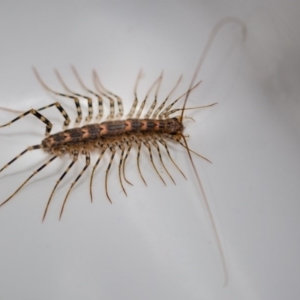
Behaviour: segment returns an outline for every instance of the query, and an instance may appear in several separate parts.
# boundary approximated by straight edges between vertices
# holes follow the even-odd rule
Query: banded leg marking
[[[104,154],[108,147],[106,146],[108,145],[104,145],[103,149],[100,155],[93,168],[90,179],[90,194],[91,202],[93,202],[92,190],[92,186],[94,174],[97,167]]]
[[[16,191],[3,202],[0,205],[0,207],[7,203],[10,200],[28,183],[32,177],[33,177],[43,169],[54,160],[58,156],[54,156],[50,159],[44,164],[31,174],[19,187]]]
[[[123,185],[122,178],[121,174],[122,174],[121,172],[123,161],[125,149],[124,145],[120,144],[119,147],[121,150],[119,165],[119,178],[122,189],[124,192],[127,197],[127,194],[125,189]]]
[[[40,111],[41,111],[54,106],[57,108],[64,118],[65,119],[64,124],[64,129],[66,129],[70,123],[70,119],[67,113],[64,109],[59,102],[55,102],[51,104],[43,107],[37,110]]]
[[[166,187],[166,184],[164,180],[160,174],[159,173],[155,165],[153,160],[151,147],[149,143],[147,142],[149,141],[143,140],[144,145],[146,146],[149,152],[150,160],[152,164],[153,167],[160,178]]]
[[[161,74],[150,87],[142,103],[141,104],[141,105],[136,115],[136,118],[140,118],[141,115],[147,100],[150,93],[155,86],[157,84],[161,82],[162,78],[162,74]]]
[[[57,92],[53,90],[44,82],[35,68],[33,66],[33,71],[37,79],[40,83],[44,89],[51,93],[55,95],[60,96],[71,99],[74,101],[76,108],[77,113],[77,117],[75,123],[77,125],[81,122],[82,118],[82,110],[80,105],[79,100],[77,97],[61,93]]]
[[[55,191],[57,187],[63,179],[65,176],[67,174],[74,164],[78,159],[78,151],[74,151],[73,154],[74,155],[73,158],[72,162],[70,164],[64,172],[56,183],[53,189],[52,190],[51,194],[46,205],[43,216],[42,221],[43,222],[45,218],[51,201]]]
[[[82,154],[84,154],[86,158],[86,163],[84,167],[80,173],[77,177],[72,183],[65,197],[61,210],[60,214],[59,219],[61,219],[64,209],[66,202],[71,191],[74,186],[86,170],[90,164],[90,153],[86,151],[83,151]]]
[[[127,144],[128,148],[124,159],[123,166],[123,176],[125,181],[129,184],[133,186],[133,184],[127,180],[126,176],[125,175],[125,165],[130,151],[132,147],[132,143],[131,142],[127,142]]]
[[[107,98],[108,98],[110,105],[110,112],[108,118],[107,116],[108,121],[109,119],[113,119],[115,114],[115,110],[114,99],[111,97],[102,92],[100,88],[99,83],[100,80],[98,75],[96,71],[94,69],[93,72],[94,85],[96,89],[99,93],[103,95]]]
[[[41,149],[41,145],[34,145],[36,146],[31,146],[26,149],[20,153],[20,154],[15,157],[9,162],[0,169],[0,173],[10,165],[22,156],[27,152],[32,150]]]
[[[166,113],[182,98],[186,95],[188,94],[198,86],[201,84],[202,80],[201,80],[192,87],[190,89],[180,96],[168,106],[162,111],[159,113],[158,117],[159,119],[164,118]]]
[[[167,146],[167,144],[162,138],[156,137],[155,138],[156,140],[162,144],[165,148],[168,156],[174,165],[186,180],[187,180],[186,176],[184,174],[175,162],[171,156],[169,150]]]
[[[71,90],[68,87],[65,83],[57,69],[54,70],[54,71],[58,79],[66,91],[72,94],[77,97],[82,98],[86,100],[87,100],[88,106],[88,115],[85,120],[88,124],[93,117],[93,112],[92,99],[89,97],[82,95]]]
[[[164,163],[163,162],[159,146],[155,140],[156,139],[150,139],[151,142],[157,150],[159,157],[161,163],[163,167],[171,179],[175,185],[176,185],[176,184],[173,178],[167,169]]]
[[[101,96],[92,90],[86,87],[86,85],[84,84],[75,67],[72,64],[71,68],[77,80],[82,88],[86,91],[90,93],[96,97],[98,101],[98,114],[96,117],[96,119],[101,119],[103,116],[103,100]]]
[[[108,174],[111,167],[112,162],[115,155],[116,151],[114,147],[109,147],[111,152],[112,152],[112,154],[110,160],[110,161],[106,170],[105,179],[105,187],[106,195],[108,199],[110,202],[111,204],[112,202],[110,196],[109,198],[108,189]]]
[[[146,119],[148,119],[152,113],[157,103],[157,99],[159,88],[160,88],[163,76],[163,72],[162,72],[158,82],[157,87],[155,93],[154,100],[151,106],[148,111],[144,117]]]
[[[2,128],[7,126],[13,123],[29,114],[31,114],[38,118],[40,120],[44,123],[46,124],[46,128],[45,135],[48,136],[49,136],[52,128],[52,123],[45,117],[36,110],[32,109],[22,114],[16,118],[9,122],[5,124],[0,126],[0,128]]]
[[[177,88],[179,84],[182,79],[182,75],[181,75],[173,88],[162,103],[161,104],[155,111],[151,117],[155,119],[164,106],[165,104],[176,89]]]
[[[135,84],[134,91],[134,100],[131,108],[129,113],[127,117],[130,118],[132,118],[135,113],[137,107],[138,101],[137,92],[137,88],[140,80],[142,76],[142,69],[141,69],[138,74]]]

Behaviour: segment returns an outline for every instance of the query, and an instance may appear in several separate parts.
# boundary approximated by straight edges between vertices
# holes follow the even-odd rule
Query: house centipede
[[[221,258],[225,275],[225,285],[228,279],[228,271],[225,256],[217,228],[199,176],[193,161],[192,153],[210,162],[209,160],[189,148],[186,137],[183,133],[184,128],[183,124],[184,112],[190,109],[199,109],[213,106],[217,103],[196,107],[186,107],[190,93],[201,84],[201,81],[195,83],[197,76],[215,36],[223,25],[230,22],[234,22],[242,26],[244,38],[246,34],[246,25],[237,18],[226,18],[217,23],[211,33],[194,73],[188,90],[166,107],[167,102],[178,86],[182,77],[180,77],[163,102],[157,107],[157,96],[163,77],[162,73],[152,85],[138,108],[137,88],[142,72],[138,74],[134,88],[134,100],[128,115],[125,117],[121,98],[107,89],[103,86],[97,73],[93,70],[93,78],[95,90],[90,89],[83,82],[76,69],[72,65],[72,71],[79,84],[88,96],[76,93],[68,88],[56,69],[55,72],[64,89],[65,93],[55,91],[46,85],[34,67],[33,70],[40,84],[51,94],[73,100],[76,107],[77,116],[74,128],[68,128],[71,120],[68,114],[60,102],[56,101],[49,105],[36,109],[30,109],[9,122],[0,126],[0,128],[5,127],[31,114],[46,125],[45,137],[40,144],[28,147],[1,168],[0,173],[22,156],[28,152],[40,149],[51,155],[45,163],[37,169],[4,201],[0,204],[0,208],[12,199],[30,180],[58,157],[67,154],[71,156],[72,160],[54,186],[48,199],[42,219],[44,221],[54,194],[58,186],[77,161],[80,154],[85,157],[85,165],[73,182],[66,193],[60,212],[59,219],[61,219],[68,198],[74,186],[82,176],[91,164],[90,152],[99,151],[99,156],[92,169],[89,185],[90,197],[93,201],[93,180],[95,171],[105,153],[110,150],[111,155],[105,173],[105,192],[108,200],[112,203],[108,188],[108,175],[116,153],[120,150],[120,159],[118,165],[118,177],[123,193],[127,195],[124,185],[124,180],[127,184],[132,185],[126,176],[126,161],[132,148],[137,146],[137,155],[136,159],[138,172],[143,182],[147,185],[140,168],[140,155],[141,147],[146,146],[152,167],[162,182],[166,185],[154,162],[152,149],[156,149],[161,165],[175,185],[175,181],[163,162],[160,147],[164,148],[169,159],[180,173],[186,178],[182,171],[173,159],[168,148],[168,140],[175,141],[185,148],[192,166],[204,199],[205,206],[214,232]],[[64,119],[63,130],[57,133],[52,133],[52,123],[39,112],[55,106]],[[97,99],[98,109],[96,120],[101,120],[103,116],[103,102],[105,98],[109,101],[109,115],[104,121],[97,123],[90,123],[94,116],[93,97]],[[85,120],[87,124],[80,127],[82,120],[82,111],[79,99],[87,100],[88,107],[88,115]],[[148,96],[155,88],[155,97],[148,110],[142,117],[142,115]],[[181,108],[174,108],[175,104],[181,99],[185,99]],[[178,116],[174,114],[181,112]]]

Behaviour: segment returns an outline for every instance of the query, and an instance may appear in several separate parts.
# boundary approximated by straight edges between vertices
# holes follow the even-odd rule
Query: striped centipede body
[[[168,148],[168,140],[175,141],[185,148],[189,157],[199,184],[216,238],[224,269],[226,281],[228,276],[225,258],[218,232],[206,197],[192,158],[191,153],[195,154],[208,161],[208,159],[193,151],[188,147],[183,124],[184,112],[189,109],[195,109],[213,106],[217,103],[198,107],[186,107],[187,102],[190,92],[200,85],[201,81],[194,83],[206,55],[215,35],[224,24],[233,21],[243,25],[239,19],[230,18],[221,21],[214,28],[198,64],[189,87],[187,91],[167,106],[167,102],[181,81],[181,76],[163,102],[157,108],[157,96],[163,78],[162,73],[149,89],[138,109],[137,87],[142,74],[141,71],[137,78],[134,89],[134,100],[128,115],[124,117],[123,104],[121,98],[108,90],[103,86],[97,73],[93,71],[94,90],[87,87],[80,77],[76,69],[72,67],[73,72],[81,88],[85,91],[85,95],[79,94],[69,89],[58,72],[54,71],[67,93],[56,92],[45,84],[34,68],[34,72],[38,80],[45,89],[52,94],[73,100],[76,106],[77,114],[74,128],[68,128],[70,124],[70,118],[60,102],[56,102],[38,109],[30,109],[16,118],[0,127],[1,128],[9,125],[30,114],[34,116],[46,125],[45,137],[40,144],[28,147],[1,168],[0,173],[27,152],[40,149],[50,154],[50,158],[30,175],[13,194],[0,204],[0,207],[8,202],[37,174],[58,157],[65,155],[70,155],[72,160],[52,189],[43,216],[44,220],[56,189],[81,155],[85,156],[85,165],[73,182],[67,192],[62,205],[60,213],[61,219],[69,194],[75,185],[91,164],[90,153],[97,152],[99,156],[91,171],[89,185],[91,202],[93,198],[92,188],[94,173],[104,154],[109,151],[111,153],[105,176],[105,190],[108,200],[112,202],[108,187],[108,175],[116,153],[120,151],[118,166],[118,177],[123,192],[127,195],[123,180],[132,186],[132,183],[126,178],[126,162],[131,149],[136,147],[137,151],[136,160],[139,174],[143,182],[147,185],[140,168],[140,153],[142,145],[148,151],[151,163],[156,173],[165,185],[165,181],[158,170],[153,159],[153,148],[157,153],[162,166],[172,181],[176,183],[164,163],[160,148],[163,147],[168,157],[180,173],[185,176],[173,159]],[[39,112],[55,106],[64,118],[63,131],[52,133],[53,124]],[[95,113],[93,106],[93,97],[98,103],[97,121],[103,119],[103,102],[106,98],[109,102],[109,114],[105,121],[92,123]],[[88,105],[88,115],[85,120],[86,125],[80,126],[82,119],[82,111],[79,99],[86,100]],[[143,115],[144,108],[149,95],[155,88],[155,97],[147,112]],[[176,109],[175,105],[180,99],[185,99],[182,107]]]

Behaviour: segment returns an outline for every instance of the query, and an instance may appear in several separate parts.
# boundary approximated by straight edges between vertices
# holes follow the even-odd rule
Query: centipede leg
[[[108,118],[107,116],[107,120],[113,119],[115,115],[115,108],[114,99],[108,95],[102,92],[100,86],[101,88],[101,84],[99,84],[100,80],[98,75],[96,71],[94,70],[93,69],[93,73],[94,85],[96,90],[103,95],[109,100],[110,106],[110,112]]]
[[[140,167],[140,158],[141,142],[137,140],[136,141],[136,142],[138,145],[137,161],[138,170],[141,177],[145,185],[147,186],[146,182],[141,172]]]
[[[142,70],[140,70],[135,83],[134,90],[134,95],[135,99],[134,100],[131,108],[129,113],[127,117],[130,118],[134,115],[137,107],[138,101],[137,92],[137,88],[140,80],[142,76]]]
[[[125,166],[127,159],[127,158],[132,147],[132,143],[131,142],[127,142],[128,147],[124,160],[122,170],[123,168],[122,172],[123,170],[123,176],[126,182],[131,185],[133,186],[133,184],[127,180],[126,176],[125,175]]]
[[[41,145],[34,145],[36,146],[31,146],[26,149],[20,153],[20,154],[15,157],[9,162],[0,169],[0,173],[10,165],[22,156],[29,151],[39,149],[41,149]]]
[[[157,150],[159,157],[161,163],[163,167],[171,179],[175,185],[176,185],[176,184],[173,178],[165,166],[165,164],[163,162],[159,146],[155,140],[156,139],[151,139],[151,141],[154,146]]]
[[[72,64],[71,68],[77,80],[81,86],[84,90],[90,93],[96,97],[98,101],[98,115],[96,117],[97,119],[101,119],[103,115],[103,100],[101,96],[92,90],[86,87],[86,85],[84,84],[75,67]]]
[[[69,95],[57,92],[53,90],[48,86],[46,84],[42,79],[41,77],[35,68],[33,68],[33,71],[37,79],[40,83],[44,89],[55,95],[60,96],[71,99],[74,101],[76,107],[77,113],[77,117],[75,123],[77,125],[81,122],[82,118],[82,111],[79,100],[76,96]]]
[[[118,106],[118,111],[119,111],[117,115],[115,116],[118,118],[123,116],[123,112],[124,112],[122,100],[120,97],[108,90],[104,87],[98,75],[97,78],[97,83],[99,87],[105,95],[108,98],[112,96],[112,97],[116,98]]]
[[[19,187],[14,193],[3,202],[0,204],[0,208],[2,206],[14,197],[27,183],[33,177],[43,169],[55,159],[58,157],[56,156],[54,156],[50,159],[44,164],[35,171],[34,170],[33,174],[28,177]]]
[[[32,109],[22,114],[16,118],[9,122],[5,124],[0,126],[0,128],[2,128],[7,126],[13,123],[29,114],[31,114],[33,115],[44,123],[46,124],[46,128],[45,135],[48,136],[49,136],[52,128],[52,123],[45,117],[36,110]]]
[[[184,174],[175,162],[171,156],[167,146],[167,143],[161,138],[156,137],[155,139],[159,141],[165,148],[168,156],[174,165],[186,180],[187,180],[186,176]]]
[[[60,214],[59,219],[61,219],[64,209],[66,202],[70,193],[72,189],[76,183],[80,178],[82,175],[86,170],[90,164],[90,153],[86,151],[83,151],[82,154],[84,154],[86,158],[86,163],[84,167],[80,173],[77,177],[72,183],[65,197],[61,210]]]
[[[107,146],[105,145],[101,153],[100,154],[100,155],[93,168],[90,179],[90,194],[91,202],[93,201],[92,190],[93,179],[95,171],[98,165],[104,154],[107,149]]]
[[[45,218],[51,201],[55,191],[60,182],[62,181],[66,174],[67,174],[74,164],[78,159],[78,154],[79,154],[77,150],[73,152],[73,159],[69,166],[67,168],[56,183],[53,189],[52,190],[51,194],[46,205],[43,216],[42,221],[43,222]]]
[[[108,189],[108,175],[111,165],[112,162],[115,155],[116,151],[114,147],[110,147],[110,149],[112,153],[110,161],[106,171],[105,180],[105,189],[107,197],[110,202],[111,204],[112,202],[110,196],[109,198]]]
[[[85,120],[88,123],[92,119],[93,115],[93,109],[92,100],[90,97],[82,95],[71,90],[68,87],[65,83],[61,76],[59,72],[55,69],[54,71],[60,82],[66,91],[78,97],[82,98],[86,100],[88,104],[88,115]]]
[[[149,152],[150,160],[152,164],[153,167],[160,178],[164,184],[165,186],[166,184],[164,180],[160,174],[159,173],[155,165],[153,160],[151,148],[150,144],[146,141],[143,141],[144,144],[147,148]]]
[[[127,196],[127,194],[123,185],[122,178],[121,173],[122,175],[121,171],[123,162],[123,160],[125,149],[124,145],[120,144],[119,147],[121,150],[120,160],[119,165],[119,178],[121,186],[126,196]]]
[[[59,102],[55,102],[51,104],[43,107],[37,110],[40,111],[41,111],[49,108],[55,106],[59,111],[61,113],[65,120],[64,123],[63,128],[66,129],[70,123],[70,119],[67,113],[64,108],[63,108]]]

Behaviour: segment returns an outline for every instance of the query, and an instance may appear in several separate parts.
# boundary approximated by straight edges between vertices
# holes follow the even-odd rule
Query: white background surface
[[[175,159],[188,177],[186,182],[171,164],[166,163],[176,182],[176,186],[162,173],[168,184],[165,188],[151,167],[146,152],[142,157],[142,169],[149,187],[144,186],[138,175],[134,151],[128,162],[128,175],[135,187],[127,186],[128,198],[120,190],[115,162],[109,178],[109,189],[114,205],[109,205],[104,192],[104,174],[107,162],[99,165],[94,184],[95,202],[90,204],[88,188],[90,169],[70,195],[62,222],[57,221],[61,203],[69,185],[84,165],[84,159],[80,160],[57,191],[46,221],[40,222],[46,202],[53,186],[70,161],[66,156],[51,164],[0,210],[0,299],[296,299],[299,294],[300,265],[299,250],[300,106],[299,13],[299,1],[229,1],[67,1],[30,1],[2,3],[0,13],[0,105],[21,110],[40,107],[54,100],[39,86],[30,68],[36,66],[47,84],[61,91],[53,72],[54,67],[58,68],[67,82],[74,87],[75,82],[69,67],[71,63],[75,64],[87,84],[91,82],[91,69],[96,68],[106,86],[123,98],[127,113],[133,99],[132,90],[138,71],[142,67],[145,74],[139,89],[140,99],[163,69],[164,77],[160,99],[166,95],[180,75],[185,74],[178,95],[186,89],[213,26],[221,19],[228,16],[240,17],[248,26],[247,41],[242,45],[240,28],[231,24],[221,30],[198,77],[204,83],[190,96],[190,104],[201,105],[218,102],[218,106],[205,110],[188,113],[197,121],[186,120],[186,132],[189,136],[190,147],[211,159],[213,166],[194,158],[220,232],[229,268],[229,285],[223,288],[224,276],[215,240],[190,163],[184,150],[175,145],[170,147]],[[33,117],[27,117],[7,128],[1,129],[1,166],[30,145],[40,143],[45,127]],[[27,177],[47,159],[47,154],[37,151],[25,156],[2,173],[0,179],[1,199],[5,200]],[[62,119],[54,109],[47,113],[59,130]],[[13,119],[16,114],[0,111],[1,124]],[[64,107],[74,114],[73,103],[64,99]]]

